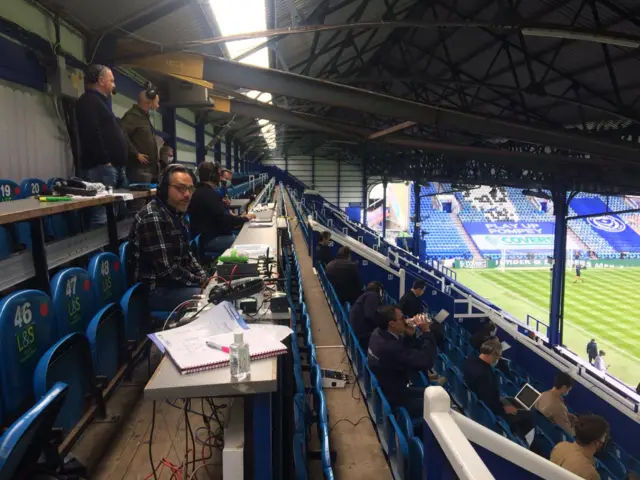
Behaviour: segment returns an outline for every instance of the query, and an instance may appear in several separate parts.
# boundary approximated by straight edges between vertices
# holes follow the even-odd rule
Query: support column
[[[206,157],[205,138],[205,124],[202,120],[197,122],[195,130],[196,148],[196,161],[198,164],[204,162]]]
[[[315,189],[315,168],[316,164],[315,160],[315,156],[312,156],[311,163],[311,176],[312,174],[311,187],[313,189]]]
[[[367,205],[368,195],[367,189],[368,185],[366,171],[366,166],[363,159],[362,170],[362,209],[363,213],[362,216],[362,221],[365,226],[367,225],[367,211],[368,203]]]
[[[215,143],[214,146],[214,161],[221,165],[222,163],[222,158],[221,149],[222,141],[218,138]]]
[[[421,190],[421,186],[418,182],[414,182],[413,186],[414,190],[414,221],[413,244],[413,254],[419,258],[420,258],[420,250],[421,228],[421,203],[422,199],[420,195]]]
[[[339,209],[340,207],[340,202],[341,172],[341,163],[339,159],[337,161],[337,200],[336,205]]]
[[[383,179],[383,194],[382,217],[382,238],[385,239],[386,237],[386,219],[387,197],[387,180],[385,176]]]
[[[289,173],[288,172],[288,155],[285,154],[284,158],[285,164],[285,172]]]
[[[556,217],[555,223],[554,240],[554,262],[552,270],[551,301],[549,324],[549,331],[548,335],[551,345],[562,345],[562,335],[564,304],[565,275],[566,257],[566,245],[568,205],[564,188],[557,188],[553,190],[554,213]]]
[[[232,143],[230,137],[225,137],[225,168],[230,169],[232,169],[232,164],[231,160],[232,152]]]
[[[239,153],[239,145],[237,140],[233,142],[233,156],[234,172],[238,172],[240,170]]]

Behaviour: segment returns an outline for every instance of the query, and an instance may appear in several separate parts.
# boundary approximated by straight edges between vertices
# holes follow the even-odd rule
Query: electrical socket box
[[[345,388],[347,382],[347,378],[345,374],[340,371],[327,369],[321,369],[322,379],[323,388]]]
[[[49,91],[52,95],[74,98],[79,98],[84,92],[84,71],[67,65],[64,56],[58,55],[56,58],[56,66],[47,70],[47,82]]]
[[[209,90],[205,87],[188,82],[175,80],[168,83],[168,93],[167,100],[163,101],[163,105],[170,107],[182,107],[197,106],[201,107],[212,104],[209,98]]]

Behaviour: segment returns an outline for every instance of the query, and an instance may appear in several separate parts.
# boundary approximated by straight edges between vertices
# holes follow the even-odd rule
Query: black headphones
[[[144,85],[146,96],[149,100],[155,100],[158,94],[157,89],[157,88],[151,81],[147,81]]]
[[[105,70],[106,66],[99,64],[94,64],[89,66],[86,72],[85,79],[85,83],[89,85],[97,83],[100,77],[101,73]]]
[[[156,193],[157,197],[163,202],[167,202],[168,198],[168,192],[170,181],[171,175],[174,173],[191,173],[185,166],[178,164],[173,164],[167,166],[163,171],[160,177]]]

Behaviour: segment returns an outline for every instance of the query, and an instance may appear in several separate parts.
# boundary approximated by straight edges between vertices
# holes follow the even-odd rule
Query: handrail
[[[549,480],[577,480],[581,478],[507,438],[489,429],[457,412],[452,411],[450,415],[457,426],[467,440],[480,446],[498,456],[532,473],[541,478]]]
[[[457,476],[462,480],[489,480],[495,479],[469,441],[453,419],[451,411],[451,401],[449,396],[443,388],[438,386],[426,388],[424,395],[424,419],[445,454]]]
[[[476,451],[472,443],[477,445],[500,457],[541,478],[551,480],[577,480],[579,477],[507,438],[491,430],[450,408],[451,400],[446,391],[440,386],[427,387],[424,396],[424,419],[446,456],[451,466],[459,478],[463,480],[489,480],[494,478]]]

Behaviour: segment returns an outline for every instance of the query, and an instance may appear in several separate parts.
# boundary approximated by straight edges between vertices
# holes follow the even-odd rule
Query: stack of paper
[[[242,330],[244,342],[249,346],[250,355],[252,359],[266,358],[286,353],[286,347],[281,341],[288,337],[293,331],[286,326],[272,325],[255,325],[250,328],[229,302],[223,302],[213,308],[199,315],[193,322],[178,328],[148,335],[150,339],[164,352],[168,354],[182,374],[223,367],[229,365],[229,354],[206,346],[208,341],[219,345],[227,347],[233,343],[233,333]]]

